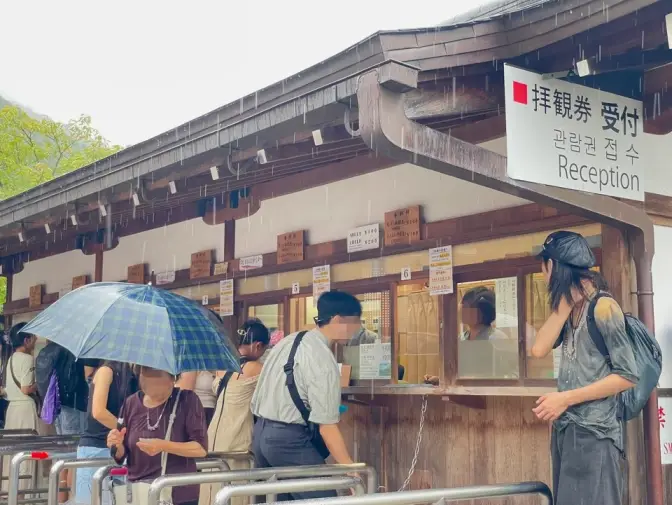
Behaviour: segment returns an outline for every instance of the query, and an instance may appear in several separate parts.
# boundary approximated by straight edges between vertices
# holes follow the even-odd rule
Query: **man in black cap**
[[[548,235],[541,252],[542,270],[547,280],[552,314],[537,334],[531,354],[536,358],[543,358],[555,347],[562,345],[562,355],[558,378],[558,391],[542,396],[533,410],[539,419],[553,422],[551,448],[555,505],[621,505],[624,482],[622,467],[624,460],[624,423],[621,419],[619,394],[635,385],[638,380],[638,372],[631,343],[626,331],[624,315],[617,302],[610,297],[598,297],[594,311],[594,320],[608,351],[608,358],[601,352],[591,337],[588,327],[588,306],[598,292],[606,292],[608,288],[603,277],[591,269],[597,263],[587,241],[577,233],[562,231]]]
[[[252,401],[252,412],[258,419],[253,432],[253,449],[256,468],[323,464],[330,453],[338,464],[348,464],[353,463],[338,426],[341,397],[340,374],[338,364],[330,348],[331,343],[337,341],[347,341],[360,332],[362,328],[361,316],[362,310],[359,300],[349,293],[337,291],[330,291],[321,295],[317,303],[316,329],[284,337],[271,351],[262,370]],[[296,500],[336,496],[335,492],[314,492],[292,493],[292,498]]]

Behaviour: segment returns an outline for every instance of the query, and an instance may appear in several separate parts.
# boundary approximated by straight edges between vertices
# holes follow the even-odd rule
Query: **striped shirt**
[[[299,394],[310,410],[310,421],[317,424],[336,424],[339,420],[339,408],[341,400],[340,374],[338,364],[329,347],[328,339],[316,328],[307,332],[297,350],[295,358],[294,374]],[[286,383],[284,367],[288,360],[290,351],[297,334],[292,334],[281,340],[271,351],[264,365],[251,402],[251,408],[254,415],[269,420],[294,424],[304,424],[301,414],[292,402]]]

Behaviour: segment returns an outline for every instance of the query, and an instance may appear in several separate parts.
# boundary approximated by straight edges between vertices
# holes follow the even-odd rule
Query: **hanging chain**
[[[427,408],[427,396],[423,396],[422,398],[421,415],[416,443],[415,451],[407,477],[399,491],[404,491],[409,485],[417,464],[423,434]]]

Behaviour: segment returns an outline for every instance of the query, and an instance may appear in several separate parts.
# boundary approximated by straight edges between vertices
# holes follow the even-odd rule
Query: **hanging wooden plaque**
[[[43,285],[37,285],[30,287],[29,294],[29,307],[34,308],[38,307],[42,305]]]
[[[404,244],[409,244],[420,240],[420,230],[421,226],[420,205],[409,207],[385,213],[384,236],[384,242],[385,246],[390,246]]]
[[[146,270],[146,264],[136,264],[128,267],[127,282],[130,283],[141,284],[145,284],[146,282],[145,274]]]
[[[83,275],[79,276],[73,277],[72,282],[72,290],[78,289],[80,287],[84,286],[89,283],[88,282],[88,276],[86,275]]]
[[[304,260],[305,243],[304,245],[305,230],[298,231],[283,234],[277,236],[277,263],[278,265],[296,262]]]
[[[191,256],[190,279],[197,279],[211,276],[213,250],[210,250],[193,253]]]

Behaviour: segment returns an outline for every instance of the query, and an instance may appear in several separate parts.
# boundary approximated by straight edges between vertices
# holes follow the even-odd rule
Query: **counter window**
[[[283,330],[283,304],[269,304],[271,305],[250,306],[248,309],[248,318],[257,318],[261,320],[264,325],[268,328],[270,333],[273,334],[274,332]]]
[[[424,283],[400,284],[397,289],[397,301],[395,319],[396,336],[395,343],[398,347],[399,367],[398,382],[416,384],[422,384],[427,376],[438,380],[442,361],[440,357],[440,312],[438,296],[432,296]]]
[[[518,342],[518,312],[517,277],[504,278],[457,284],[458,316],[458,375],[460,379],[483,378],[504,378],[511,379],[519,377]]]

